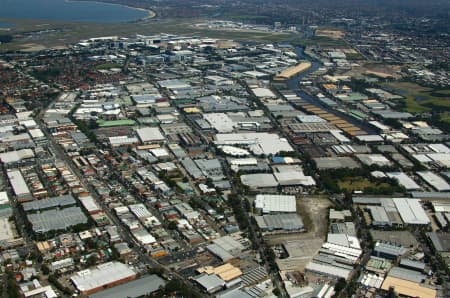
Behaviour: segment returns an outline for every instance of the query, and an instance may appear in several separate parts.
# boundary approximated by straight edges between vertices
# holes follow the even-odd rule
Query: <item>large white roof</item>
[[[213,127],[220,133],[228,133],[233,131],[234,127],[234,123],[233,121],[227,114],[223,113],[206,113],[208,114],[203,114],[203,118]]]
[[[110,284],[117,281],[130,277],[137,275],[132,269],[125,264],[118,262],[109,262],[104,264],[98,265],[97,268],[91,270],[89,269],[80,271],[70,278],[79,291],[87,291]]]
[[[389,172],[385,174],[389,177],[397,180],[399,184],[403,186],[407,190],[417,190],[422,188],[412,179],[404,173],[402,172]]]
[[[280,138],[277,134],[261,132],[255,133],[241,133],[219,134],[216,135],[216,145],[247,145],[252,152],[257,155],[264,154],[268,155],[271,154],[276,154],[282,151],[288,151],[290,152],[294,150],[286,139]]]
[[[252,91],[256,97],[276,98],[276,96],[270,89],[266,88],[253,88]]]
[[[315,180],[310,176],[305,176],[301,168],[299,167],[283,166],[285,167],[277,167],[278,171],[274,171],[274,175],[280,185],[285,186],[291,185],[295,185],[312,186],[316,185]]]
[[[233,159],[229,160],[229,163],[232,165],[256,165],[258,164],[258,160],[255,158],[240,158],[238,159]],[[227,146],[224,146],[220,148],[224,149],[222,148],[224,147],[229,147]]]
[[[356,157],[363,163],[367,165],[371,165],[375,164],[381,166],[387,166],[392,164],[390,160],[385,157],[384,155],[380,154],[356,154]]]
[[[278,183],[273,175],[274,174],[262,173],[258,173],[256,174],[251,174],[241,175],[241,182],[245,185],[249,186],[251,188],[259,188],[270,187],[274,187],[278,186]]]
[[[420,171],[416,173],[424,180],[434,188],[438,191],[450,191],[450,185],[441,177],[434,173],[430,171]]]
[[[140,140],[145,143],[146,142],[153,142],[164,141],[165,139],[158,127],[145,127],[137,130],[137,134],[138,134]]]
[[[255,202],[255,207],[261,209],[262,209],[263,213],[280,212],[296,212],[296,200],[295,196],[285,195],[262,195],[256,195]]]
[[[247,156],[251,154],[246,150],[238,147],[237,147],[226,145],[224,146],[220,146],[219,148],[226,154],[233,156]]]
[[[4,204],[8,204],[10,203],[9,200],[8,195],[6,191],[2,191],[1,193],[0,191],[0,205]]]
[[[305,123],[323,123],[327,122],[326,120],[316,115],[299,115],[296,117],[300,122]]]
[[[18,170],[8,171],[7,174],[8,178],[11,185],[13,189],[15,195],[19,196],[24,195],[30,194],[30,192],[26,182],[25,181],[20,171]]]
[[[82,203],[84,207],[88,212],[92,212],[102,210],[93,198],[92,196],[87,196],[83,197],[79,197],[80,202]]]
[[[311,271],[316,272],[322,274],[334,276],[346,279],[348,278],[351,272],[351,270],[344,269],[339,267],[336,267],[331,265],[315,263],[316,262],[310,262],[306,267],[305,269]]]
[[[408,224],[421,225],[426,225],[430,223],[430,221],[425,211],[421,205],[419,199],[399,198],[393,198],[394,203],[404,223]]]
[[[133,214],[137,217],[140,218],[151,217],[152,215],[149,211],[145,206],[144,204],[140,203],[138,204],[129,205],[128,207]]]
[[[450,149],[445,145],[443,144],[431,144],[427,146],[432,149],[434,151],[438,153],[450,153]]]
[[[25,159],[34,157],[34,153],[32,149],[21,149],[21,150],[2,153],[0,155],[0,161],[5,164],[17,162],[23,160],[21,159]]]

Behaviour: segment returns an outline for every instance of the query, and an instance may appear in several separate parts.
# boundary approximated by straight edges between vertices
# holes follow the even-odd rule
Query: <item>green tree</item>
[[[168,225],[168,229],[172,230],[176,230],[177,229],[177,225],[176,221],[170,221]]]
[[[96,255],[94,254],[93,254],[89,256],[86,261],[86,265],[89,267],[94,266],[97,262],[98,259]]]
[[[48,275],[50,273],[50,269],[49,269],[48,265],[44,264],[45,265],[42,265],[41,269],[43,273],[43,274]]]

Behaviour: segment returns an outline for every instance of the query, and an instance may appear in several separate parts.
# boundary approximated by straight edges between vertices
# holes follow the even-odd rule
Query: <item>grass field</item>
[[[408,112],[415,113],[429,112],[434,109],[441,109],[445,111],[450,111],[450,89],[437,90],[430,88],[421,86],[417,84],[408,82],[388,82],[381,85],[391,91],[405,97],[405,106],[404,110]]]
[[[338,185],[341,190],[344,190],[350,192],[361,190],[363,190],[366,188],[371,187],[375,188],[384,187],[389,187],[391,186],[387,183],[374,183],[369,180],[365,178],[359,177],[346,177],[339,180]]]
[[[348,47],[343,40],[321,37],[303,38],[300,34],[292,33],[270,32],[234,31],[207,29],[195,27],[194,24],[204,22],[204,19],[154,19],[140,20],[135,22],[121,23],[104,23],[66,22],[56,21],[34,20],[0,19],[0,22],[11,23],[17,25],[4,33],[11,34],[19,36],[10,43],[0,45],[0,51],[17,50],[26,50],[31,51],[46,48],[57,48],[72,44],[88,38],[104,36],[115,36],[132,37],[137,34],[148,35],[163,33],[225,39],[231,39],[236,41],[273,42],[289,42],[295,45],[309,46],[310,45],[319,45],[325,47]],[[30,32],[35,32],[42,31],[38,34],[34,34],[30,36]]]
[[[198,19],[166,19],[162,20],[154,19],[142,20],[134,22],[122,23],[87,23],[83,22],[75,23],[60,22],[56,21],[33,20],[0,19],[0,22],[14,23],[16,26],[4,34],[23,35],[15,39],[10,43],[0,45],[0,51],[31,49],[39,49],[43,47],[60,47],[69,44],[75,43],[83,39],[104,36],[118,36],[131,37],[137,34],[150,35],[161,33],[207,37],[225,39],[232,39],[238,41],[250,41],[279,42],[293,39],[297,35],[288,33],[266,32],[231,31],[217,30],[211,30],[194,27],[193,24],[205,21]],[[29,36],[29,32],[35,32],[37,31],[46,31],[40,33]]]

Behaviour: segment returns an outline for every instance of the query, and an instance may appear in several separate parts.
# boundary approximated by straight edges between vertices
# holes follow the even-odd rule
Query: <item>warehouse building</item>
[[[256,97],[261,98],[277,98],[277,97],[270,89],[266,88],[263,88],[260,87],[252,89],[252,92]]]
[[[5,152],[6,153],[0,153],[0,161],[6,166],[4,167],[15,166],[22,164],[27,161],[29,161],[33,162],[34,160],[35,155],[32,149],[21,149],[21,150]]]
[[[218,298],[251,298],[256,297],[251,295],[242,289],[238,288],[234,288],[232,289],[223,291],[219,293],[217,293],[215,297]]]
[[[389,178],[396,179],[401,186],[402,186],[407,190],[418,190],[422,188],[412,179],[409,176],[402,172],[387,172],[386,174]]]
[[[137,130],[136,132],[141,142],[145,144],[146,143],[157,143],[164,142],[165,138],[162,134],[158,127],[146,127],[138,129]]]
[[[222,247],[216,244],[211,244],[206,247],[206,248],[208,251],[217,257],[223,261],[221,262],[226,262],[235,258],[235,257]]]
[[[374,288],[379,289],[383,283],[384,278],[373,273],[364,273],[366,274],[362,275],[361,276],[358,280],[362,285],[368,288]]]
[[[435,213],[434,216],[437,224],[441,229],[445,229],[448,225],[447,219],[446,218],[450,219],[450,213]]]
[[[406,230],[398,230],[394,231],[394,230],[389,231],[375,230],[370,230],[370,233],[374,241],[382,243],[394,244],[396,246],[401,246],[405,248],[413,249],[417,248],[419,244],[414,235],[410,232]]]
[[[103,212],[102,208],[101,208],[93,198],[92,196],[83,196],[85,197],[80,197],[78,198],[81,203],[88,213],[91,215],[97,214]]]
[[[411,270],[417,271],[423,273],[421,272],[425,272],[425,263],[418,261],[413,260],[404,258],[403,257],[400,261],[400,267],[402,267]]]
[[[294,66],[288,68],[284,70],[275,76],[275,80],[287,80],[307,70],[312,66],[311,62],[307,61],[306,62],[302,62]]]
[[[255,219],[259,228],[264,232],[299,232],[304,231],[305,227],[301,218],[298,214],[294,213],[285,213],[283,214],[271,214],[260,216],[255,216]]]
[[[185,158],[181,160],[181,163],[186,170],[192,178],[197,179],[195,180],[204,178],[203,172],[201,171],[193,160],[189,158]]]
[[[7,176],[10,184],[14,193],[14,194],[19,202],[24,202],[32,200],[32,196],[27,184],[25,181],[23,176],[19,170],[13,170],[7,172]]]
[[[29,212],[49,209],[66,207],[76,205],[76,201],[71,194],[67,194],[69,195],[64,195],[57,197],[53,197],[45,199],[32,201],[33,202],[27,202],[22,204],[22,206],[25,212]]]
[[[303,170],[300,166],[296,165],[282,165],[278,166],[274,166],[273,169],[274,173],[273,174],[278,182],[280,186],[299,186],[312,187],[316,185],[316,183],[313,177],[304,175]]]
[[[348,168],[352,169],[360,167],[358,163],[350,157],[344,157],[325,157],[315,158],[313,159],[316,165],[319,170],[337,169],[344,168]]]
[[[296,118],[299,122],[304,123],[325,123],[328,122],[324,119],[316,115],[298,115]]]
[[[441,177],[434,173],[430,171],[418,171],[417,173],[422,179],[436,190],[440,192],[450,191],[450,185]]]
[[[398,267],[394,267],[389,271],[388,275],[382,285],[382,289],[387,291],[392,287],[396,293],[403,296],[416,297],[436,297],[436,290],[422,285],[424,280],[426,280],[427,277],[423,274],[416,271]]]
[[[242,236],[238,236],[238,234],[233,234],[232,236],[230,235],[224,236],[213,240],[213,244],[220,246],[222,248],[231,254],[235,256],[239,256],[247,247],[249,244],[250,246],[249,240],[245,238],[242,238]]]
[[[294,151],[287,140],[283,138],[280,138],[277,134],[262,132],[250,132],[248,133],[237,133],[221,134],[217,134],[215,143],[218,145],[245,145],[251,151],[256,155],[265,155],[276,154],[282,151],[289,152]]]
[[[220,161],[217,159],[199,159],[194,161],[197,166],[201,171],[205,177],[212,179],[213,181],[217,181],[221,180],[225,178]]]
[[[419,191],[414,191],[410,193],[413,198],[428,199],[434,199],[438,200],[443,199],[450,199],[450,193],[446,193],[431,191],[432,192],[428,191],[423,192]]]
[[[395,245],[390,243],[384,242],[377,242],[374,247],[373,251],[373,255],[391,260],[395,260],[399,257],[403,255],[408,252],[408,249],[400,245]]]
[[[382,167],[387,166],[392,166],[393,164],[391,161],[384,156],[380,154],[356,154],[356,157],[364,164],[368,166],[375,165]]]
[[[255,199],[255,208],[260,209],[262,213],[267,214],[267,213],[290,212],[296,212],[296,200],[295,196],[285,195],[278,195],[258,194]]]
[[[27,217],[32,226],[33,232],[38,233],[44,233],[52,231],[65,230],[70,228],[79,224],[88,224],[88,219],[79,207],[69,207],[62,209],[52,209],[33,214],[28,214]]]
[[[204,273],[193,279],[194,281],[200,285],[203,290],[210,294],[216,293],[217,292],[224,288],[226,282],[222,279],[216,275],[213,274],[211,275]]]
[[[435,250],[440,253],[445,253],[450,252],[450,234],[448,233],[447,233],[428,232],[427,235],[430,240],[432,243]]]
[[[10,244],[14,243],[14,238],[15,240],[16,236],[13,230],[15,228],[13,224],[7,217],[0,217],[0,248],[4,248],[9,246]]]
[[[13,215],[13,211],[11,207],[11,203],[9,199],[8,195],[6,191],[2,191],[1,193],[0,191],[0,218],[8,218]]]
[[[226,145],[224,146],[219,146],[218,148],[228,155],[237,157],[241,157],[250,155],[250,153],[246,150],[238,147]],[[255,161],[257,160],[255,159],[254,159]]]
[[[404,223],[410,225],[429,225],[431,222],[421,204],[419,199],[397,198],[392,198],[393,201]]]
[[[275,188],[279,185],[275,178],[273,174],[248,174],[246,175],[241,175],[240,179],[242,183],[252,189],[258,189]]]
[[[233,121],[227,114],[223,113],[206,113],[208,114],[203,114],[204,119],[218,132],[221,133],[229,133],[233,131],[234,129],[234,123]]]
[[[398,278],[392,276],[388,276],[384,281],[381,288],[386,291],[390,291],[390,289],[394,289],[394,292],[400,295],[408,297],[434,298],[436,297],[437,293],[435,289],[428,288],[423,286],[419,283],[414,282]]]
[[[381,226],[379,227],[386,226],[391,226],[392,224],[386,211],[384,207],[380,206],[367,206],[368,211],[369,210],[371,217],[372,221],[371,222],[372,226]]]
[[[109,137],[108,140],[112,148],[113,147],[117,147],[124,146],[135,145],[139,143],[138,139],[136,137],[120,136],[116,136],[112,137]]]
[[[201,108],[205,113],[214,112],[232,112],[247,111],[249,110],[248,101],[246,98],[238,98],[234,96],[227,96],[209,95],[211,96],[206,96],[195,99],[198,101],[197,106]]]
[[[321,275],[337,279],[341,278],[348,279],[352,271],[353,270],[337,267],[332,265],[321,263],[313,262],[311,262],[306,266],[305,271],[307,271],[312,272]]]
[[[142,278],[137,279],[115,287],[101,291],[89,296],[91,298],[99,298],[120,297],[135,298],[147,296],[151,294],[160,290],[160,288],[165,286],[166,282],[161,278],[157,275],[149,275]]]
[[[70,258],[67,258],[55,261],[51,263],[51,270],[54,271],[63,269],[71,267],[74,265],[74,261],[73,258],[69,257]]]
[[[216,267],[208,266],[198,268],[197,271],[200,273],[205,273],[211,276],[211,275],[215,275],[217,276],[228,284],[233,281],[240,281],[240,277],[242,276],[242,271],[237,267],[236,267],[229,263],[227,263]]]
[[[243,251],[247,249],[251,242],[247,238],[243,238],[238,234],[232,234],[234,235],[229,235],[218,238],[213,240],[213,243],[207,246],[206,249],[211,253],[219,258],[224,262],[226,262],[232,259],[240,257]]]
[[[72,276],[71,280],[75,287],[84,295],[89,295],[102,290],[122,284],[135,279],[137,274],[127,265],[119,262],[109,262],[97,266],[95,269],[87,269],[79,272]]]

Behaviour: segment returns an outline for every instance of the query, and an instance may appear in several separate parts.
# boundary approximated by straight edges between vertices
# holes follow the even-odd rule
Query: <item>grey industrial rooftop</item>
[[[29,211],[35,211],[39,210],[52,208],[57,207],[62,207],[66,206],[75,205],[76,201],[75,200],[71,194],[61,196],[57,197],[46,198],[48,199],[37,200],[25,203],[22,204],[24,211],[28,212]]]
[[[88,219],[79,207],[70,207],[63,209],[59,210],[53,209],[34,214],[28,214],[27,217],[32,225],[33,231],[38,233],[42,233],[54,230],[60,230],[68,228],[75,225],[80,224],[87,223]]]
[[[314,158],[314,160],[317,166],[317,168],[322,169],[329,169],[348,168],[357,168],[360,166],[359,165],[356,161],[349,157],[322,157],[320,158]]]
[[[241,177],[241,181],[243,184],[248,186],[252,188],[267,187],[275,187],[279,184],[278,183],[273,175],[274,174],[250,174],[246,175],[242,175]]]
[[[259,227],[263,230],[270,230],[268,231],[277,230],[282,230],[287,231],[296,230],[300,230],[304,228],[303,222],[301,218],[298,214],[292,213],[287,213],[283,214],[270,215],[256,216],[255,218]]]
[[[393,255],[396,256],[400,256],[406,253],[408,250],[402,246],[396,245],[391,244],[383,242],[378,242],[375,244],[374,251],[378,253]]]
[[[154,292],[158,290],[165,285],[165,281],[157,275],[150,275],[139,279],[99,292],[89,296],[89,297],[94,298],[124,297],[134,298],[137,297],[141,297]]]

